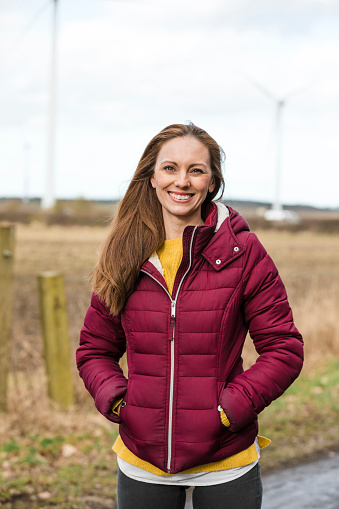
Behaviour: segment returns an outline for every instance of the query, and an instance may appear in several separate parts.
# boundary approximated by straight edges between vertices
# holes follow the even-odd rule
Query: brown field
[[[0,462],[3,466],[3,481],[4,492],[0,494],[0,505],[17,508],[32,507],[92,508],[116,507],[112,503],[115,499],[116,463],[109,449],[118,427],[112,425],[98,414],[76,371],[74,356],[83,319],[90,300],[89,276],[97,257],[97,253],[106,231],[104,227],[74,226],[47,226],[39,222],[28,225],[17,225],[15,265],[14,298],[8,402],[8,413],[0,415]],[[264,412],[260,419],[262,434],[268,433],[273,442],[264,455],[265,468],[279,467],[286,462],[298,460],[316,453],[338,449],[339,339],[338,307],[339,299],[339,235],[304,231],[296,233],[284,231],[265,230],[256,232],[275,262],[285,283],[296,322],[305,339],[305,374],[292,389]],[[51,403],[47,397],[37,285],[37,275],[42,271],[56,270],[63,273],[68,306],[69,328],[76,399],[75,407],[66,412]],[[245,344],[245,365],[253,363],[256,356],[250,340]],[[68,447],[73,445],[75,453],[67,457]]]
[[[106,229],[102,227],[70,226],[45,226],[40,223],[29,225],[17,225],[13,321],[13,335],[11,349],[9,407],[10,413],[14,418],[18,405],[27,412],[27,418],[24,422],[18,417],[17,426],[29,427],[30,408],[34,407],[32,426],[36,425],[37,409],[46,399],[42,343],[37,286],[37,275],[42,271],[56,270],[63,273],[68,305],[69,327],[72,354],[73,358],[78,341],[79,333],[90,298],[89,276],[96,260],[99,247],[105,235]],[[305,370],[309,369],[321,359],[331,356],[339,358],[339,326],[337,315],[339,296],[339,235],[325,235],[308,232],[293,233],[272,230],[256,232],[277,265],[287,290],[297,326],[304,336],[306,357]],[[84,409],[91,409],[93,405],[83,388],[73,364],[77,403]],[[247,365],[254,361],[255,353],[249,339],[246,343],[245,360]],[[41,408],[40,424],[44,427]]]

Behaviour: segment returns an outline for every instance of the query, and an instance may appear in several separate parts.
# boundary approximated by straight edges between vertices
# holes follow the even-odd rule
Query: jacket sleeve
[[[294,325],[292,313],[284,286],[273,262],[255,235],[249,234],[245,251],[243,274],[243,308],[244,318],[256,350],[259,355],[255,364],[240,374],[224,388],[220,402],[230,422],[229,431],[238,431],[255,419],[260,412],[283,393],[298,376],[302,367],[303,359],[303,344],[302,337]]]
[[[80,337],[80,345],[76,352],[77,367],[87,389],[94,399],[96,408],[109,420],[115,422],[120,422],[120,418],[112,412],[112,406],[115,400],[124,396],[127,389],[127,381],[119,364],[119,360],[126,350],[126,341],[124,331],[121,324],[120,315],[113,317],[97,295],[93,293],[90,306],[86,314]]]

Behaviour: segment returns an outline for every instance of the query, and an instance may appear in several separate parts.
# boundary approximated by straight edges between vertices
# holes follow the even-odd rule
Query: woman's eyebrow
[[[194,163],[190,165],[189,164],[189,168],[201,165],[202,166],[206,167],[207,169],[207,165],[205,163],[201,162],[196,162],[198,163]]]
[[[201,162],[197,162],[189,165],[189,168],[196,166],[200,166],[199,165],[203,166],[207,168],[207,165],[205,163]],[[176,162],[168,160],[161,161],[160,165],[164,164],[171,164],[177,166],[179,165]]]
[[[165,164],[170,164],[178,166],[177,165],[177,163],[173,161],[167,160],[163,160],[165,161],[161,161],[160,165],[161,163],[161,165],[167,163]]]

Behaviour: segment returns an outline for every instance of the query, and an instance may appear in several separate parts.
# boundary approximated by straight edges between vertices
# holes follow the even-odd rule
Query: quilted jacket
[[[77,365],[86,387],[94,398],[97,409],[111,421],[118,422],[121,438],[130,451],[164,471],[174,473],[202,464],[219,461],[249,447],[254,441],[258,430],[257,415],[275,399],[281,395],[300,373],[303,357],[302,337],[295,326],[283,283],[273,262],[244,219],[230,207],[212,203],[205,225],[186,227],[183,234],[183,258],[176,277],[172,295],[168,291],[157,256],[153,255],[143,266],[134,291],[119,316],[113,316],[94,293],[81,332],[80,346],[77,351]],[[244,341],[248,330],[259,355],[255,364],[244,372],[241,357]],[[127,347],[128,381],[123,374],[118,362]],[[113,401],[124,396],[119,418],[111,412]],[[219,413],[222,407],[231,423],[229,429],[222,425]]]

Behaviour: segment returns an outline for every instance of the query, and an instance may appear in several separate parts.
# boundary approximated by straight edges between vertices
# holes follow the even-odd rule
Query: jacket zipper
[[[170,347],[170,356],[171,360],[170,365],[170,384],[169,407],[169,413],[168,436],[168,451],[167,472],[170,473],[170,469],[172,453],[172,436],[173,414],[173,408],[174,386],[174,348],[175,330],[176,308],[176,302],[172,300],[171,303],[171,311],[172,331],[172,335]]]
[[[197,226],[193,230],[190,243],[189,256],[189,265],[186,271],[180,281],[176,294],[175,299],[172,299],[172,297],[166,289],[155,277],[144,271],[144,272],[161,286],[165,291],[169,297],[171,301],[171,322],[172,334],[170,338],[171,343],[170,352],[170,383],[169,406],[169,416],[168,433],[168,437],[167,441],[168,449],[167,472],[171,474],[172,446],[173,413],[174,382],[174,346],[175,334],[176,312],[176,306],[179,293],[180,289],[185,278],[191,268],[192,262],[192,251],[193,241]]]

